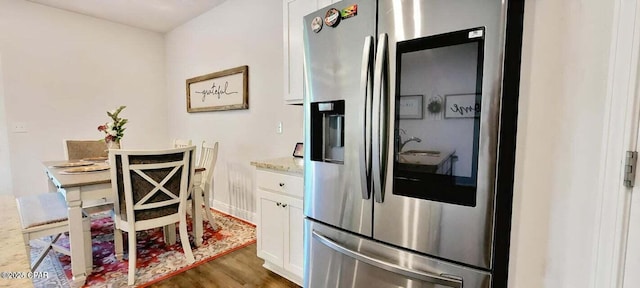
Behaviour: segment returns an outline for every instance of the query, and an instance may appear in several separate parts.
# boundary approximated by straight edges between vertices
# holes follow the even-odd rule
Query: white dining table
[[[68,206],[69,234],[69,240],[71,253],[72,287],[80,287],[84,285],[86,278],[91,271],[91,262],[84,259],[92,259],[92,255],[86,255],[85,248],[93,244],[85,242],[82,231],[83,204],[91,200],[114,199],[111,183],[111,175],[109,170],[82,173],[66,174],[62,171],[66,169],[53,167],[70,161],[45,161],[43,162],[51,191],[58,191],[64,195]],[[201,212],[203,200],[199,193],[192,193],[192,210],[194,238],[197,246],[202,245],[203,227],[203,217]],[[200,188],[204,168],[196,168],[190,191]],[[169,239],[176,239],[174,235]]]

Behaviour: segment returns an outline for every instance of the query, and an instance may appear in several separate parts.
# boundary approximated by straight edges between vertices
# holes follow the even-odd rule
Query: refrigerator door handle
[[[360,173],[362,192],[362,199],[370,199],[371,155],[371,106],[372,99],[371,95],[373,86],[372,80],[373,76],[372,62],[373,62],[373,36],[367,36],[364,43],[363,52],[361,72],[361,91],[364,96],[363,126],[365,127],[363,138],[360,143],[360,162],[361,166]]]
[[[386,173],[387,147],[388,107],[389,88],[388,85],[389,78],[388,73],[388,35],[385,33],[379,35],[375,62],[373,103],[372,114],[373,121],[372,133],[375,137],[372,141],[372,148],[374,155],[372,158],[372,172],[374,197],[376,202],[381,203],[384,201],[384,184],[383,180]]]
[[[463,278],[452,275],[450,276],[446,274],[434,274],[413,270],[391,263],[386,262],[347,248],[341,245],[313,230],[312,233],[312,237],[328,247],[342,254],[357,260],[390,272],[426,282],[454,288],[463,288]]]

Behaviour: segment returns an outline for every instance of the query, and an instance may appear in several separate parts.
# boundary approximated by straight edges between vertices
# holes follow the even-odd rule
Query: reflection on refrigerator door
[[[345,287],[389,288],[405,287],[438,288],[450,287],[457,288],[470,287],[487,288],[491,285],[491,274],[485,271],[472,269],[448,263],[424,256],[404,251],[320,224],[312,220],[305,219],[305,235],[311,235],[308,249],[314,256],[307,264],[310,268],[305,271],[305,287],[324,288]]]

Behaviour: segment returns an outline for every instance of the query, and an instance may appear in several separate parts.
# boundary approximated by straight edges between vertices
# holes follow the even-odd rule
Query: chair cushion
[[[31,195],[19,197],[16,199],[21,221],[22,228],[25,229],[42,225],[66,221],[68,216],[67,206],[64,197],[61,193],[56,192],[54,193],[46,193],[35,195]]]

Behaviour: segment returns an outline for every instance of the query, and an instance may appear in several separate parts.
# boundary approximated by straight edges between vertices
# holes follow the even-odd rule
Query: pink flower
[[[106,134],[104,140],[108,142],[119,142],[123,136],[125,130],[124,126],[129,120],[119,117],[120,112],[127,106],[121,106],[113,111],[107,112],[107,115],[113,120],[97,127],[97,130]]]

